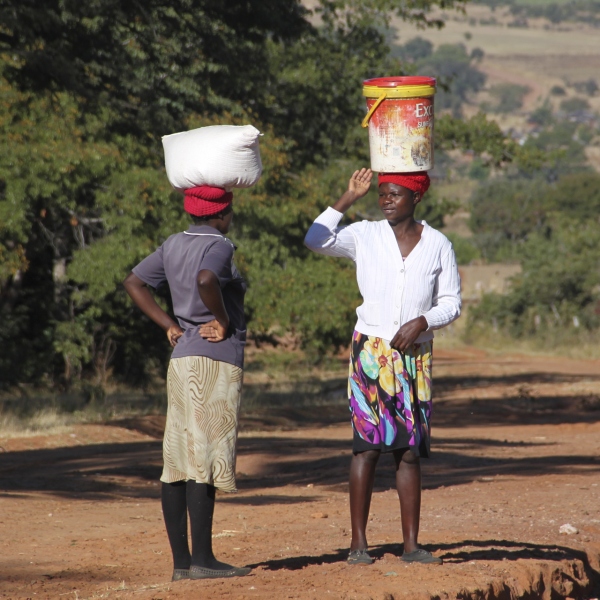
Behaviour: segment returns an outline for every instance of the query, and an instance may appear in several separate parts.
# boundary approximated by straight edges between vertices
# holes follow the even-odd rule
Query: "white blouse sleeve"
[[[319,215],[307,232],[304,242],[308,248],[317,253],[330,256],[351,258],[354,262],[356,259],[356,239],[351,227],[337,227],[344,214],[330,207],[329,207],[320,215]]]
[[[438,276],[434,290],[432,308],[423,315],[426,319],[430,330],[442,328],[458,318],[461,313],[461,283],[454,251],[451,246],[449,250],[442,258],[441,263],[442,269]]]

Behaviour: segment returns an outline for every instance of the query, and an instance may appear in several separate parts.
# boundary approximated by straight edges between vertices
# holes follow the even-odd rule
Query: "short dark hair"
[[[217,213],[209,215],[198,216],[188,213],[192,219],[192,220],[195,225],[199,225],[204,223],[210,220],[224,217],[232,211],[232,205],[230,204],[224,208],[224,209]]]

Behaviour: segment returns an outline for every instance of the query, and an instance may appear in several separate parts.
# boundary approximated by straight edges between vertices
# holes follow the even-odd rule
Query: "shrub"
[[[490,95],[495,99],[496,103],[494,110],[500,113],[509,113],[522,108],[524,96],[530,91],[530,87],[509,83],[501,83],[495,85],[490,88]]]
[[[452,242],[456,256],[459,265],[467,265],[481,258],[481,253],[479,249],[472,239],[473,238],[466,238],[454,233],[446,233],[448,239]]]
[[[590,105],[588,100],[584,98],[578,97],[574,97],[563,100],[560,104],[560,108],[567,113],[571,113],[589,110],[590,109]]]

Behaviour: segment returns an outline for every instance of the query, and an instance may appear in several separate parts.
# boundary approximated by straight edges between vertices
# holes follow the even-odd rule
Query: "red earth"
[[[0,598],[57,598],[216,599],[295,598],[376,600],[423,599],[598,598],[600,578],[600,361],[490,354],[469,348],[436,352],[434,373],[435,399],[433,458],[424,462],[421,544],[445,561],[441,566],[408,565],[401,562],[400,518],[391,459],[384,455],[378,470],[368,533],[373,566],[348,566],[345,561],[350,540],[347,483],[351,438],[342,376],[333,380],[321,403],[295,403],[293,386],[285,398],[271,394],[268,384],[249,381],[248,394],[260,395],[274,406],[258,408],[255,400],[244,410],[238,449],[238,495],[218,495],[214,527],[214,546],[219,559],[254,569],[246,578],[171,583],[170,555],[159,503],[162,416],[149,416],[98,425],[76,425],[61,434],[0,438]],[[569,523],[576,533],[559,533]]]

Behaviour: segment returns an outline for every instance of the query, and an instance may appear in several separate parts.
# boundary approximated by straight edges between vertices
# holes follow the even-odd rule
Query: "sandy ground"
[[[424,463],[421,544],[445,560],[441,567],[402,564],[400,523],[391,462],[384,456],[379,467],[368,533],[371,551],[377,560],[371,567],[352,567],[345,564],[349,542],[347,479],[351,438],[343,392],[338,386],[320,406],[264,409],[245,414],[239,444],[238,495],[218,495],[214,529],[215,550],[220,559],[254,568],[249,577],[227,580],[170,582],[171,564],[159,501],[162,417],[148,417],[103,425],[80,425],[56,435],[0,439],[0,591],[1,598],[138,598],[143,599],[216,598],[318,598],[376,600],[441,598],[598,598],[600,581],[600,363],[519,356],[495,356],[469,349],[437,351],[435,367],[434,457]],[[569,523],[578,533],[560,534],[558,528]]]

